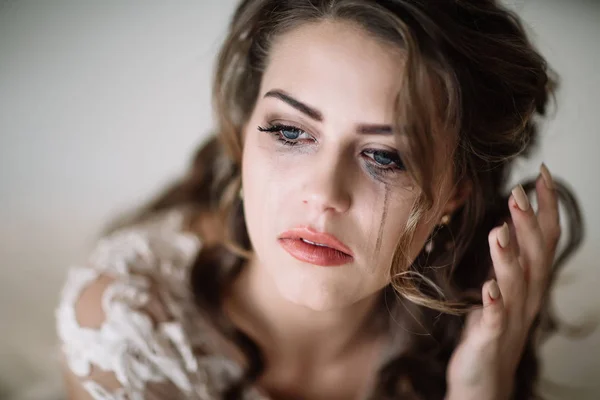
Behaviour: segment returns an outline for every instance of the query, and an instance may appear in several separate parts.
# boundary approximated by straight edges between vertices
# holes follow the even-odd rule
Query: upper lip
[[[280,235],[279,239],[305,239],[311,242],[318,243],[337,250],[353,257],[354,256],[351,250],[346,245],[333,235],[325,232],[319,232],[308,226],[301,226],[284,232]]]

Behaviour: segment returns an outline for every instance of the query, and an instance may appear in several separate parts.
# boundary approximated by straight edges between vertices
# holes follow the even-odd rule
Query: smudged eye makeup
[[[366,166],[370,174],[380,177],[403,172],[406,168],[400,156],[397,152],[379,149],[364,149],[361,154],[366,161]],[[291,147],[304,145],[316,142],[316,139],[303,130],[293,125],[277,124],[273,124],[266,127],[258,126],[258,130],[262,132],[269,133],[273,139],[278,141],[284,146]]]

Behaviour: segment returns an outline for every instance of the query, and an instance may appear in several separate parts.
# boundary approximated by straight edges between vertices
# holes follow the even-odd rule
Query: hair
[[[246,259],[252,251],[238,194],[241,184],[242,129],[254,107],[273,40],[303,24],[324,21],[342,21],[354,24],[384,43],[400,48],[404,56],[402,88],[396,100],[396,126],[401,126],[409,141],[408,170],[420,190],[403,235],[398,240],[390,271],[390,284],[383,290],[382,315],[391,315],[409,309],[417,328],[428,334],[411,336],[410,347],[393,355],[381,366],[371,398],[380,400],[404,398],[443,399],[446,389],[446,365],[459,340],[466,313],[481,306],[481,287],[493,269],[487,239],[490,230],[509,218],[507,182],[516,158],[529,155],[537,143],[539,118],[545,116],[558,81],[540,53],[533,47],[518,17],[492,0],[461,0],[430,2],[419,0],[244,0],[238,5],[217,60],[213,85],[213,103],[216,125],[214,133],[197,151],[187,174],[139,211],[129,223],[158,211],[181,206],[191,211],[190,227],[200,218],[215,218],[225,228],[212,243],[204,243],[192,268],[191,283],[198,306],[208,314],[217,329],[238,345],[249,361],[243,375],[223,392],[223,399],[239,399],[244,388],[256,381],[267,367],[259,346],[245,333],[234,325],[222,312],[222,301],[230,285],[244,267]],[[471,182],[471,189],[466,199],[447,225],[435,231],[429,239],[437,244],[431,252],[423,251],[412,261],[405,252],[424,213],[436,206],[434,173],[431,164],[435,132],[441,131],[456,138],[452,158],[456,183]],[[518,367],[512,399],[538,398],[535,387],[539,372],[536,348],[542,339],[558,328],[546,296],[543,307],[530,332]],[[560,267],[580,244],[583,236],[583,223],[576,200],[566,185],[556,178],[556,191],[570,222],[562,250],[555,260],[550,279],[552,287]],[[527,193],[535,190],[535,180],[522,183]],[[388,329],[401,329],[392,322]]]

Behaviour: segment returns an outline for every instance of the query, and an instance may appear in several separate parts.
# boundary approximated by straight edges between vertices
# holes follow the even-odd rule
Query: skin
[[[242,181],[246,222],[255,254],[235,283],[224,307],[232,320],[258,342],[265,355],[268,367],[258,384],[272,396],[291,398],[356,398],[367,390],[378,358],[386,340],[384,333],[366,329],[378,295],[389,281],[388,270],[397,238],[402,234],[418,192],[407,174],[400,170],[382,178],[373,173],[374,160],[368,150],[406,151],[393,135],[369,135],[357,133],[357,124],[392,124],[393,102],[402,78],[402,54],[346,22],[327,21],[302,26],[278,38],[272,48],[255,107],[243,131]],[[560,231],[555,193],[539,180],[538,185],[539,211],[516,209],[514,197],[509,202],[515,235],[505,249],[498,244],[499,227],[490,232],[490,246],[500,297],[494,300],[488,293],[496,281],[487,281],[482,288],[485,308],[469,315],[468,325],[448,367],[449,399],[507,399],[531,321],[539,310]],[[297,261],[277,243],[279,234],[298,225],[311,225],[314,229],[335,235],[356,254],[352,262],[341,267],[320,267]],[[420,221],[408,252],[413,259],[442,215],[452,213],[463,201],[450,178],[452,138],[442,134],[436,142],[436,175],[440,184],[434,209]],[[258,130],[274,124],[293,125],[303,131],[292,148],[276,140],[276,134]],[[311,118],[281,99],[265,94],[276,90],[320,111],[322,122]]]
[[[367,149],[402,152],[394,135],[356,133],[359,124],[392,125],[394,112],[393,101],[400,87],[402,74],[402,55],[351,25],[339,22],[322,22],[300,27],[277,40],[272,48],[255,108],[244,130],[242,180],[246,221],[255,255],[234,287],[230,308],[231,318],[253,336],[265,351],[269,366],[265,380],[277,385],[268,371],[277,371],[280,380],[304,383],[318,377],[306,376],[307,371],[333,371],[327,381],[336,386],[334,376],[348,376],[350,365],[359,366],[362,371],[354,380],[361,385],[370,378],[364,374],[364,364],[372,362],[382,343],[377,333],[363,330],[380,290],[389,283],[389,267],[397,238],[402,234],[412,205],[418,194],[408,174],[400,169],[382,178],[373,175],[375,161]],[[310,225],[317,230],[333,234],[347,245],[356,255],[352,263],[339,267],[319,267],[296,260],[279,245],[277,239],[281,233],[299,225]],[[444,181],[439,193],[444,205],[433,210],[418,227],[409,254],[414,258],[423,246],[427,237],[443,214],[451,212],[458,204],[451,189],[448,141],[442,137],[439,141],[439,178]],[[257,130],[276,123],[293,125],[305,131],[298,139],[299,145],[287,148],[270,133]],[[323,122],[314,120],[278,98],[264,95],[276,89],[322,112]]]

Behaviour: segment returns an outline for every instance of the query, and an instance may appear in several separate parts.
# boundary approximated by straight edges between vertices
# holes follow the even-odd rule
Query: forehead
[[[387,123],[393,121],[394,102],[401,85],[403,62],[401,51],[371,36],[358,26],[348,22],[336,21],[321,21],[304,24],[278,37],[272,45],[261,87],[261,97],[267,91],[274,88],[280,88],[321,110],[326,120],[333,119],[355,117],[362,122]]]

